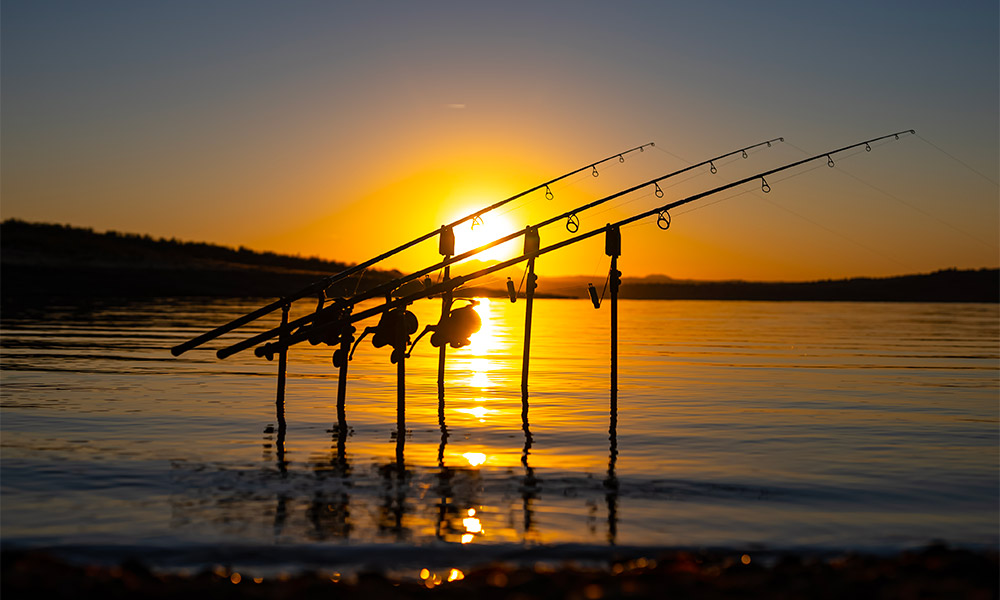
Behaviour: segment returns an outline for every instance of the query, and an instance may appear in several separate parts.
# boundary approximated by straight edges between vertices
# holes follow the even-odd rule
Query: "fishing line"
[[[709,172],[715,175],[719,170],[715,163],[717,162],[724,167],[731,163],[747,159],[751,153],[772,147],[773,143],[784,142],[784,138],[777,138],[750,146],[728,153],[717,158],[690,166],[670,176],[669,179],[674,179],[676,175],[687,172],[697,166],[709,165]],[[654,194],[659,200],[665,196],[664,188],[668,190],[704,175],[704,171],[694,171],[675,183],[665,184],[662,188],[659,181],[649,182],[654,184],[653,190],[607,206],[592,214],[596,217],[617,209],[636,201],[648,198]],[[576,213],[572,213],[572,218],[577,218],[576,229],[569,229],[571,234],[579,229],[578,217],[576,217]]]
[[[356,285],[352,295],[356,295],[360,286],[360,284],[367,271],[367,267],[366,269],[362,270],[357,279]]]
[[[676,216],[680,216],[735,198],[756,191],[750,188],[745,190],[713,201],[698,205],[692,205],[684,209],[680,212],[676,213]],[[772,180],[775,184],[780,183],[811,172],[825,166],[826,165],[815,165],[799,172],[780,179]]]
[[[879,187],[841,168],[839,172],[847,176],[881,194],[931,219],[936,221],[992,250],[997,250],[999,247],[985,241],[944,219],[926,211]],[[861,152],[855,152],[844,157],[842,160],[848,160]],[[794,145],[789,143],[790,146],[808,155],[804,150]],[[870,152],[867,146],[864,152]],[[889,139],[882,142],[889,143]]]
[[[754,192],[755,190],[751,189],[747,189],[712,201],[697,205],[691,205],[674,214],[674,216],[682,216],[714,205],[723,202]],[[784,177],[780,179],[772,180],[775,184],[783,182],[808,173],[820,168],[825,165],[816,165],[803,170],[800,172]],[[644,222],[639,222],[626,225],[625,227],[653,224],[653,220]]]
[[[965,167],[994,185],[994,186],[998,186],[998,182],[968,164],[922,136],[916,133],[916,137],[920,139],[932,147]]]
[[[554,200],[562,194],[574,189],[580,182],[590,181],[596,178],[593,174],[595,168],[599,176],[608,171],[612,171],[620,166],[628,160],[625,156],[625,153],[618,155],[620,160],[611,160],[597,167],[597,163],[589,170],[585,170],[578,174],[574,177],[565,179],[558,187],[554,184],[547,186],[543,193],[544,197],[550,202]],[[537,197],[526,197],[524,201],[496,214],[500,216],[504,216],[516,211],[538,201]],[[575,190],[581,193],[587,193],[582,190]]]
[[[592,171],[584,170],[573,178],[567,178],[559,185],[553,183],[545,187],[543,194],[547,201],[552,201],[562,193],[572,189],[579,182],[593,179]],[[518,204],[512,206],[501,212],[496,213],[500,216],[504,216],[516,211],[537,201],[539,199],[528,196],[525,200]],[[598,172],[606,171],[614,168],[625,161],[624,153],[617,156],[622,160],[618,161],[610,160],[606,166],[602,165],[601,169]]]
[[[798,218],[824,230],[873,254],[896,264],[905,269],[911,269],[912,267],[885,253],[870,247],[852,238],[792,210],[765,197],[753,188],[704,204],[692,207],[677,213],[673,216],[682,216],[703,208],[742,196],[750,194],[758,200],[762,200]],[[809,173],[815,170],[825,167],[829,165],[819,164],[782,178],[772,180],[773,186]],[[859,153],[842,157],[837,157],[841,160],[846,160]],[[637,223],[633,225],[647,225],[653,223],[647,222]]]
[[[694,164],[688,160],[658,146],[653,146],[654,149],[659,151],[680,161],[688,166]],[[750,155],[757,151],[761,150],[763,148],[754,148],[752,149],[748,148],[743,150],[741,154],[733,158],[734,161],[737,157],[741,160],[749,158]],[[771,147],[769,143],[767,147]]]
[[[756,190],[750,190],[752,196],[805,221],[857,246],[894,263],[905,269],[913,270],[913,265],[908,265],[889,255],[868,246],[852,238],[792,210],[760,195]]]
[[[658,146],[654,146],[654,149],[658,150],[666,155],[671,157],[679,161],[685,165],[685,166],[689,166],[695,163],[692,163],[686,159],[675,154]]]
[[[672,183],[661,186],[657,183],[654,191],[638,195],[630,199],[604,208],[593,214],[595,217],[600,215],[654,195],[659,199],[663,198],[662,192],[671,189],[698,178],[705,176],[706,172],[699,172],[690,173],[686,178],[678,180]],[[745,160],[737,156],[725,158],[719,161],[712,161],[709,172],[715,175],[719,169],[719,165],[724,167],[734,162]],[[760,149],[755,149],[748,152],[751,154]],[[661,196],[656,194],[657,188],[661,192]],[[715,172],[711,172],[711,168],[715,168]]]
[[[611,268],[609,263],[608,273],[601,295],[599,304],[603,304],[604,299],[608,286],[611,274]]]
[[[970,239],[979,243],[988,248],[995,250],[1000,249],[1000,247],[994,245],[987,242],[951,223],[943,219],[925,211],[916,206],[905,201],[897,196],[874,185],[842,169],[843,174],[894,200],[927,217],[937,221],[942,224],[966,236]]]
[[[599,273],[601,268],[601,264],[603,263],[604,257],[603,253],[597,255],[597,258],[594,259],[593,265],[589,272],[593,273]],[[596,247],[598,242],[595,240],[592,244]]]
[[[583,194],[591,194],[588,197],[588,202],[596,199],[591,192],[575,189],[578,183],[590,180],[594,178],[593,171],[585,171],[574,178],[565,180],[563,184],[557,186],[555,190],[549,189],[546,196],[549,201],[552,201],[561,194],[565,194],[571,190]],[[524,207],[536,201],[537,200],[529,199],[498,214],[502,216],[506,215]],[[621,164],[615,161],[611,161],[608,166],[603,166],[598,172],[599,174],[619,166]],[[548,198],[548,194],[551,194],[552,198]]]

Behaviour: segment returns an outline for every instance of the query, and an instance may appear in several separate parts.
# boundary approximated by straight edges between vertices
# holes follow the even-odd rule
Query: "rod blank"
[[[867,140],[822,153],[750,176],[637,214],[627,218],[590,231],[540,249],[532,255],[524,255],[507,260],[463,276],[456,277],[411,295],[362,311],[339,323],[350,324],[373,316],[396,307],[412,303],[416,300],[454,290],[469,282],[528,260],[588,239],[614,228],[619,228],[650,216],[656,215],[707,197],[796,167],[859,147],[890,138],[899,139],[900,134],[915,134],[915,130],[905,130]],[[290,336],[286,342],[270,343],[265,346],[269,352],[276,352],[285,344],[293,345],[309,338],[311,326]],[[601,200],[606,201],[651,185],[664,178],[659,178],[646,183],[612,195]],[[328,323],[317,327],[321,329],[335,325]]]
[[[622,152],[613,154],[599,161],[591,163],[476,211],[436,230],[427,233],[382,254],[338,273],[322,279],[302,289],[183,343],[171,348],[171,353],[176,356],[262,317],[280,308],[286,304],[326,289],[333,284],[362,271],[398,253],[439,234],[446,235],[446,231],[469,220],[477,219],[483,215],[535,191],[546,188],[546,198],[551,195],[550,185],[588,169],[593,169],[597,165],[636,151],[643,151],[646,146],[654,146],[653,141]]]

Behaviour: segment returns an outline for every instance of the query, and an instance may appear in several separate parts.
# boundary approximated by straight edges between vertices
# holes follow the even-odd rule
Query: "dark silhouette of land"
[[[0,294],[5,301],[49,298],[210,296],[223,297],[275,297],[301,288],[325,276],[345,270],[348,263],[231,248],[206,243],[156,239],[149,236],[114,232],[97,233],[90,229],[10,220],[0,223]],[[682,281],[660,276],[645,278],[624,278],[619,297],[630,299],[729,300],[1000,302],[1000,269],[961,270],[949,269],[928,274],[804,282]],[[537,297],[587,297],[587,278],[540,278]],[[401,276],[401,272],[368,269],[360,276],[341,281],[330,293],[349,295]],[[481,295],[506,298],[506,288],[485,286],[459,289],[460,296]],[[600,289],[603,282],[596,279],[593,283]]]
[[[150,236],[115,232],[96,233],[90,229],[8,220],[0,224],[0,275],[3,299],[54,297],[142,297],[175,296],[271,297],[299,289],[325,276],[345,270],[349,264],[312,257],[308,258],[255,251],[245,248],[235,249],[212,244],[161,239],[154,239]],[[330,293],[351,294],[401,276],[400,272],[369,269],[358,277],[349,278],[332,289]]]
[[[782,301],[910,301],[933,302],[998,302],[1000,298],[1000,269],[961,270],[949,269],[931,273],[882,278],[858,278],[804,282],[751,282],[739,281],[654,283],[623,285],[621,293],[622,298],[645,299],[753,300]]]

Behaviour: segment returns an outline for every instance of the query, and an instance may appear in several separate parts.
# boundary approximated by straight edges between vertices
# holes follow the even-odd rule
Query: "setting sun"
[[[455,228],[455,250],[458,255],[486,244],[515,231],[515,227],[503,215],[491,214],[476,219],[474,224],[464,223]],[[520,252],[521,246],[519,238],[485,251],[475,256],[475,259],[483,261],[502,261],[513,257]]]

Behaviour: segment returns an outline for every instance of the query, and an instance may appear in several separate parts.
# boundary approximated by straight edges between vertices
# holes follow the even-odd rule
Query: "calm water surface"
[[[956,545],[995,547],[998,542],[998,414],[1000,319],[998,305],[623,301],[620,310],[620,390],[616,415],[609,403],[609,313],[577,300],[536,300],[528,407],[521,406],[520,377],[524,304],[482,300],[483,329],[466,349],[449,349],[444,400],[439,402],[436,380],[437,352],[424,339],[406,365],[405,432],[397,433],[396,370],[386,351],[363,341],[350,365],[345,422],[337,422],[337,377],[328,347],[303,345],[292,348],[283,416],[275,404],[275,365],[246,352],[219,362],[213,350],[243,337],[233,335],[174,359],[168,348],[259,306],[255,301],[182,301],[56,307],[40,312],[6,310],[2,317],[2,505],[3,545],[75,548],[83,552],[136,552],[151,560],[197,563],[224,555],[259,564],[293,562],[320,551],[327,561],[418,562],[435,553],[454,563],[526,549],[607,550],[608,546],[856,549],[891,550],[942,540]],[[436,320],[440,305],[425,300],[412,307],[423,325]]]

